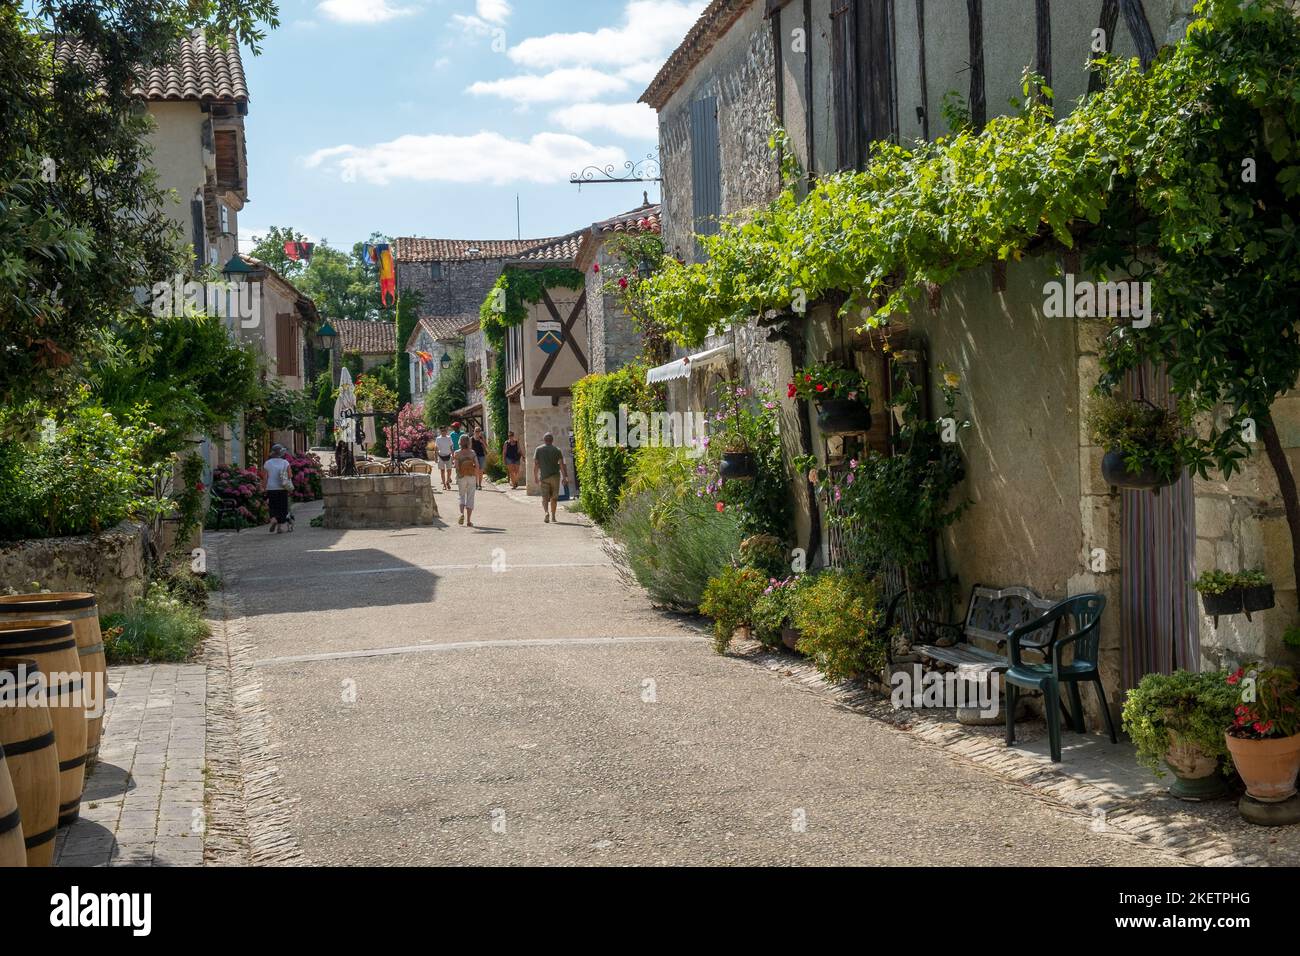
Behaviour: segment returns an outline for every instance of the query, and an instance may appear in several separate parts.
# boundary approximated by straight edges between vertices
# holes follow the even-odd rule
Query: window
[[[722,211],[720,146],[717,102],[716,97],[708,96],[692,102],[690,108],[694,230],[697,235],[713,235],[719,231],[719,219]],[[704,257],[698,241],[696,247],[696,258]]]
[[[856,168],[860,163],[862,155],[859,143],[860,113],[858,105],[857,32],[857,0],[837,0],[831,14],[831,51],[832,91],[836,147],[837,170]]]
[[[220,231],[224,236],[230,234],[230,218],[229,209],[225,203],[218,204],[219,215]]]
[[[196,265],[202,266],[207,258],[207,252],[205,247],[206,229],[203,198],[197,195],[191,202],[191,216],[192,240]]]
[[[837,167],[841,169],[862,168],[874,141],[897,139],[897,126],[895,113],[893,0],[837,0],[831,14],[831,45],[832,85]]]
[[[442,262],[431,262],[429,265],[429,276],[431,280],[439,280],[443,278],[442,271]]]

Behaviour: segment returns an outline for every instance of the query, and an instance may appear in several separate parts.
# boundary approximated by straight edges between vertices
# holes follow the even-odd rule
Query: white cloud
[[[647,85],[655,78],[663,64],[663,60],[648,60],[637,63],[630,64],[618,70],[618,76],[641,85]]]
[[[317,7],[327,18],[337,22],[353,24],[370,24],[381,23],[416,12],[413,8],[390,6],[388,0],[325,0]]]
[[[502,24],[507,21],[512,11],[510,3],[505,0],[476,0],[476,12],[481,19],[491,23]]]
[[[627,81],[603,72],[586,68],[557,69],[543,75],[526,74],[489,81],[478,81],[467,87],[467,92],[476,95],[490,95],[522,103],[553,102],[561,101],[582,102],[598,98],[608,93],[622,91],[628,86]]]
[[[389,142],[366,147],[343,145],[318,150],[306,159],[306,166],[336,171],[345,182],[360,180],[382,186],[395,180],[456,182],[461,183],[487,182],[497,184],[523,181],[547,184],[561,182],[587,165],[620,165],[627,159],[624,150],[614,147],[598,147],[577,136],[558,133],[538,133],[526,141],[512,140],[498,133],[485,131],[470,136],[442,135],[405,135]]]
[[[504,31],[499,25],[495,25],[477,16],[472,15],[454,14],[451,21],[460,26],[465,32],[485,36],[491,35],[496,31],[500,31],[504,36]]]
[[[580,103],[551,112],[552,120],[571,132],[579,133],[602,129],[631,138],[656,139],[658,134],[658,121],[656,112],[644,103],[605,104],[601,103]]]
[[[604,28],[591,32],[557,33],[525,39],[507,52],[511,59],[527,67],[550,68],[568,64],[597,65],[662,62],[684,37],[706,6],[705,0],[631,0],[625,7],[623,25],[616,28]]]

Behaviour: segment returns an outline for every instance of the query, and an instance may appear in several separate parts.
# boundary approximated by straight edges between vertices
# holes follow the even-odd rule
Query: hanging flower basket
[[[844,398],[832,398],[818,402],[817,422],[819,429],[825,434],[838,434],[870,431],[872,418],[869,406],[860,400]]]
[[[1129,470],[1123,452],[1117,449],[1111,449],[1102,457],[1101,469],[1103,478],[1110,486],[1134,490],[1149,490],[1158,494],[1159,489],[1174,483],[1175,478],[1163,476],[1152,466],[1147,465],[1137,472]]]
[[[1275,599],[1274,588],[1271,583],[1257,586],[1245,587],[1241,589],[1243,608],[1249,618],[1249,613],[1270,609],[1275,606]]]
[[[1243,590],[1239,588],[1229,588],[1228,590],[1215,594],[1201,592],[1201,598],[1204,611],[1208,616],[1216,617],[1237,614],[1243,612]]]
[[[725,452],[722,456],[719,471],[720,477],[725,480],[734,479],[750,479],[756,475],[756,462],[752,452]]]

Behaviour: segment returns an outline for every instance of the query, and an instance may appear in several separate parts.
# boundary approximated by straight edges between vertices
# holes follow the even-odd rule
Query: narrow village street
[[[587,520],[562,512],[559,526],[543,524],[536,502],[490,488],[481,493],[473,531],[454,525],[455,497],[439,494],[442,523],[435,528],[337,532],[307,526],[318,505],[300,507],[296,533],[271,537],[257,529],[211,536],[226,591],[227,627],[246,636],[280,780],[291,809],[288,825],[305,861],[315,864],[734,864],[1170,865],[1171,855],[1092,831],[1090,817],[1056,808],[1002,780],[919,745],[904,733],[843,709],[741,659],[716,656],[699,624],[657,611],[620,581]]]

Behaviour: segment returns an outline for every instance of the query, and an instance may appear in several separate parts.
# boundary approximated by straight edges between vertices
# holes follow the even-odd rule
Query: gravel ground
[[[449,525],[395,532],[314,530],[306,521],[320,506],[300,508],[296,533],[269,537],[263,530],[214,536],[226,585],[244,612],[283,786],[296,806],[293,826],[306,859],[319,864],[868,864],[1172,865],[1167,853],[1092,831],[1090,817],[1057,806],[1004,779],[917,743],[907,734],[800,690],[779,675],[714,653],[697,623],[657,611],[620,584],[584,520],[570,514],[558,527],[541,523],[539,506],[490,490],[479,493],[478,530]],[[439,494],[444,523],[456,500]]]

